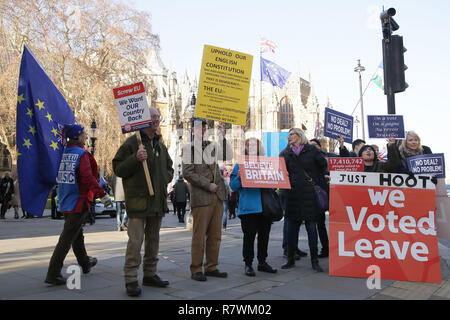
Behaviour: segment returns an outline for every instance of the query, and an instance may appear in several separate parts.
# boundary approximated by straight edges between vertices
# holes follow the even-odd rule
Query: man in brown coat
[[[183,175],[190,185],[190,203],[193,222],[191,253],[191,260],[190,270],[192,279],[198,281],[207,281],[206,276],[218,277],[223,278],[227,277],[227,272],[221,272],[217,269],[221,237],[221,233],[223,209],[223,201],[227,199],[225,185],[217,163],[217,159],[224,160],[232,160],[232,148],[225,140],[222,126],[218,126],[219,132],[219,138],[222,139],[222,144],[213,143],[209,141],[205,141],[206,124],[206,120],[193,118],[194,141],[190,144],[184,146],[183,153]],[[204,263],[204,255],[206,255],[206,262]],[[204,266],[204,273],[201,271]]]

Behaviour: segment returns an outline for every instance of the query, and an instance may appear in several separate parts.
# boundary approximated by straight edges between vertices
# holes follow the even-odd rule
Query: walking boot
[[[288,259],[287,263],[281,266],[281,269],[286,269],[293,268],[295,265],[295,248],[292,248],[288,247],[287,252],[287,259]]]
[[[313,249],[310,248],[311,258],[312,268],[317,272],[323,272],[323,269],[320,267],[318,257],[318,250],[317,248]]]

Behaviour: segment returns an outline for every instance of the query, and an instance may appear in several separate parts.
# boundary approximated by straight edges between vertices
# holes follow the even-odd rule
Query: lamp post
[[[91,149],[91,154],[94,155],[95,147],[95,142],[97,139],[97,126],[95,120],[96,119],[94,119],[91,124],[90,131]]]
[[[360,122],[361,121],[359,121],[357,116],[355,116],[355,120],[356,132],[356,136],[357,140],[359,138],[358,125]]]
[[[355,67],[354,71],[359,73],[359,78],[360,96],[361,114],[362,132],[362,139],[365,140],[365,132],[364,119],[363,100],[362,83],[361,72],[365,71],[365,67],[364,67],[360,64],[360,60],[358,58],[358,63],[357,67]]]
[[[91,154],[94,155],[95,147],[95,142],[97,139],[97,134],[98,132],[97,125],[94,118],[91,124],[91,126],[89,130],[90,131],[91,149]],[[88,216],[87,215],[86,220],[90,222],[90,226],[91,225],[95,223],[95,208],[96,202],[94,198],[91,204],[91,209]]]

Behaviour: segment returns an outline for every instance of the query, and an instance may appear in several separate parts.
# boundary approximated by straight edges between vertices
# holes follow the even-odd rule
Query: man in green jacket
[[[167,210],[167,185],[172,180],[174,171],[172,167],[173,162],[169,155],[166,147],[161,140],[161,136],[157,134],[160,122],[160,114],[156,108],[150,108],[150,113],[152,120],[152,127],[141,130],[142,142],[145,148],[140,150],[136,135],[129,137],[118,150],[113,160],[114,173],[122,179],[128,218],[128,241],[124,268],[126,291],[129,296],[140,296],[141,288],[138,283],[138,269],[141,263],[141,248],[145,237],[145,252],[143,262],[143,285],[161,287],[165,287],[170,283],[160,279],[156,273],[157,259],[159,247],[159,235],[162,219]],[[155,195],[150,197],[143,167],[143,161],[147,162]]]

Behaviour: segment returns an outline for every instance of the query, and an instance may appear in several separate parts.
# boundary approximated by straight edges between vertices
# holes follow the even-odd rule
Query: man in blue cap
[[[65,224],[50,261],[46,279],[45,282],[53,285],[61,285],[66,283],[66,279],[61,274],[62,267],[66,256],[71,247],[84,274],[89,273],[91,268],[97,264],[97,259],[88,256],[85,248],[82,224],[85,218],[90,209],[90,203],[94,198],[101,198],[105,207],[112,205],[111,199],[99,185],[96,178],[98,174],[97,164],[94,157],[84,147],[87,137],[83,126],[78,124],[64,126],[64,131],[65,135],[68,139],[68,143],[64,150],[59,169],[57,178],[58,186],[58,203],[59,211],[64,214]]]

